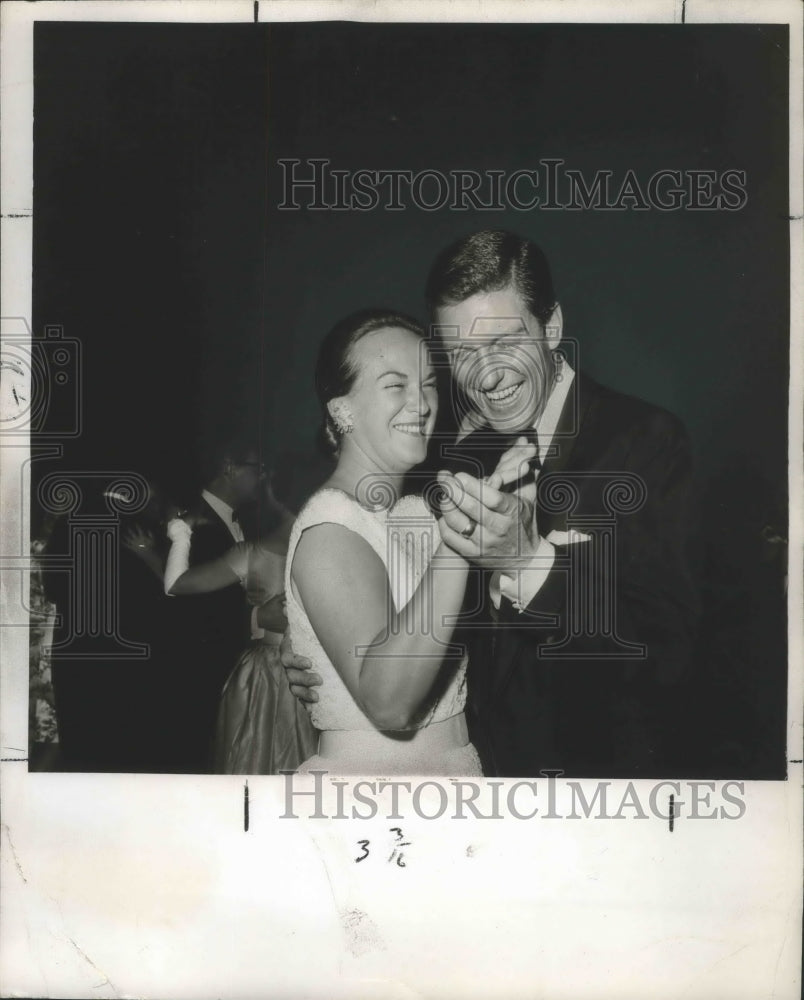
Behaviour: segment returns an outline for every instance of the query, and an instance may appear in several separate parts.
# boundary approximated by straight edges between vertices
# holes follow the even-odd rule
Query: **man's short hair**
[[[544,329],[556,306],[556,299],[551,275],[547,259],[539,247],[531,241],[504,230],[484,230],[465,237],[450,245],[437,256],[428,277],[425,294],[428,307],[431,313],[440,306],[457,304],[476,294],[500,290],[512,284],[522,297],[530,312]]]

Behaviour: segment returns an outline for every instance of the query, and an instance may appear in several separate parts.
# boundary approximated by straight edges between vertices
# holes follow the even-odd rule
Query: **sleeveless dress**
[[[341,490],[325,488],[314,494],[299,514],[291,532],[286,567],[287,613],[294,652],[310,659],[322,679],[317,702],[306,706],[315,727],[321,732],[318,753],[301,766],[300,773],[320,769],[336,775],[369,774],[480,776],[483,772],[475,749],[468,739],[464,708],[466,700],[466,658],[445,658],[432,690],[432,700],[415,728],[401,732],[382,731],[362,712],[322,647],[302,605],[294,596],[290,575],[295,550],[304,530],[319,524],[332,523],[346,527],[369,543],[388,570],[390,592],[397,612],[404,608],[414,593],[440,539],[436,521],[421,497],[406,496],[390,509],[368,510]]]
[[[238,661],[224,686],[218,713],[214,753],[214,773],[266,775],[295,770],[306,757],[315,752],[318,736],[304,708],[292,694],[278,654],[283,635],[260,629]],[[258,594],[260,603],[283,591],[285,561],[283,557],[255,543],[238,543],[224,556],[249,594]]]

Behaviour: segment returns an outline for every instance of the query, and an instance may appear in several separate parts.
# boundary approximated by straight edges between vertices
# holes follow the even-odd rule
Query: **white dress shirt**
[[[201,496],[213,509],[230,531],[235,542],[241,542],[245,541],[242,529],[238,521],[234,520],[234,510],[217,496],[204,489]],[[250,619],[251,639],[263,638],[265,631],[259,626],[257,618],[259,609],[255,606],[251,612]]]

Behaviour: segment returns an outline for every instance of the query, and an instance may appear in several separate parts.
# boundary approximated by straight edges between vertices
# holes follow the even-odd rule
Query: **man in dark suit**
[[[690,523],[690,456],[685,430],[674,416],[649,404],[602,387],[574,370],[562,348],[563,321],[546,258],[535,244],[505,231],[480,231],[455,243],[436,258],[426,289],[438,345],[447,355],[461,423],[457,443],[440,444],[439,479],[451,499],[444,512],[444,539],[475,566],[460,630],[469,648],[470,729],[487,774],[532,777],[549,768],[577,777],[655,776],[672,769],[675,728],[674,693],[685,672],[696,628],[697,596],[687,560],[687,536]],[[308,701],[316,679],[297,668],[288,649],[283,656],[296,694]]]
[[[680,737],[672,707],[689,659],[696,629],[697,597],[688,562],[691,462],[685,429],[671,413],[605,388],[573,369],[561,350],[563,319],[545,257],[535,244],[503,231],[485,231],[462,239],[439,255],[428,278],[427,299],[457,387],[466,408],[458,444],[444,450],[443,463],[452,469],[439,477],[456,500],[444,511],[446,541],[479,569],[484,597],[465,618],[470,647],[470,694],[475,738],[488,772],[517,777],[553,767],[573,776],[654,776],[672,769]],[[493,474],[501,454],[512,447],[531,462],[524,476],[509,485]]]
[[[194,773],[209,771],[211,745],[222,687],[249,639],[248,609],[242,587],[237,583],[216,592],[175,598],[175,622],[179,667],[175,672],[177,711],[177,741],[183,748],[178,769]],[[191,567],[217,559],[245,538],[237,513],[255,500],[265,470],[254,445],[249,441],[233,440],[210,448],[205,456],[206,486],[184,517],[193,527],[189,561]]]

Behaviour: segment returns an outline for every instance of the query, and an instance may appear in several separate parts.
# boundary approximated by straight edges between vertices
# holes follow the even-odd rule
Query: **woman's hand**
[[[133,524],[125,529],[121,537],[122,544],[143,561],[161,581],[164,568],[162,557],[158,549],[156,537],[152,531],[139,524]]]
[[[529,473],[529,464],[537,454],[537,448],[535,444],[528,442],[524,436],[519,436],[513,446],[502,454],[495,470],[486,480],[489,486],[498,490],[507,485],[517,482]]]
[[[284,633],[288,624],[286,614],[286,597],[284,591],[261,605],[257,611],[257,622],[261,628],[277,633]]]
[[[156,540],[152,531],[139,524],[134,524],[126,528],[123,533],[121,539],[124,545],[138,556],[143,557],[147,551],[156,551]]]
[[[165,523],[169,523],[172,519],[182,519],[193,530],[199,527],[212,523],[208,518],[198,511],[193,511],[181,508],[174,504],[169,504],[166,509]]]
[[[464,487],[460,480],[450,472],[440,471],[437,477],[441,490],[439,504],[442,514],[437,523],[441,539],[441,544],[449,549],[455,559],[459,560],[464,558],[450,543],[449,530],[445,514],[459,510],[459,502],[464,492]],[[465,537],[469,537],[476,527],[475,523],[467,516],[464,520],[462,530],[468,533]]]

